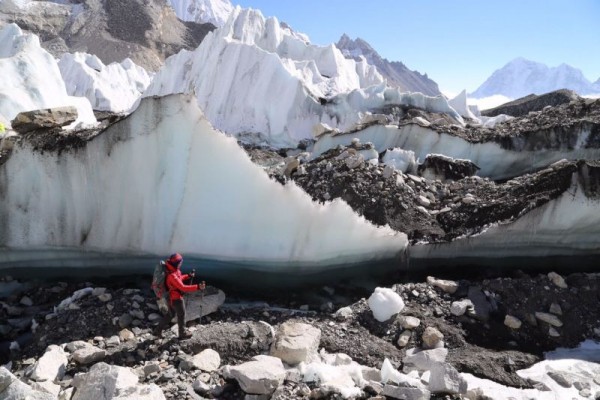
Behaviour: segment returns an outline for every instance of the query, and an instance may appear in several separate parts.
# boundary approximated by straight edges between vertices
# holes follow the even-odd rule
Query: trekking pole
[[[201,320],[203,315],[203,309],[204,291],[206,290],[202,289],[201,292],[201,303],[200,301],[201,307],[200,316],[199,320],[199,324],[201,324]],[[205,281],[203,281],[201,282],[202,286],[205,286]]]

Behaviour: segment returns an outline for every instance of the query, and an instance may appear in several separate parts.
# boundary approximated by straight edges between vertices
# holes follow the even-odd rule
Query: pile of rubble
[[[222,292],[214,289],[200,315],[195,297],[187,298],[192,339],[177,341],[175,324],[163,337],[154,334],[152,329],[159,317],[150,290],[97,288],[89,284],[69,284],[20,286],[6,279],[2,286],[13,285],[13,293],[2,302],[3,336],[12,340],[9,364],[0,369],[0,398],[64,399],[186,399],[219,398],[227,399],[352,398],[370,399],[487,398],[482,381],[536,390],[542,395],[554,389],[545,381],[525,379],[514,372],[539,362],[542,352],[560,346],[574,346],[587,338],[600,338],[600,312],[596,306],[600,289],[600,274],[575,274],[565,278],[555,273],[530,277],[486,279],[478,282],[441,280],[429,276],[426,282],[400,284],[375,290],[369,297],[345,305],[336,288],[324,288],[318,301],[270,304],[225,302]],[[546,377],[583,398],[600,391],[600,385],[592,376],[551,370]],[[29,324],[14,322],[20,308],[21,318],[29,317]],[[34,330],[29,346],[23,340],[27,330]],[[586,365],[600,373],[600,365]]]

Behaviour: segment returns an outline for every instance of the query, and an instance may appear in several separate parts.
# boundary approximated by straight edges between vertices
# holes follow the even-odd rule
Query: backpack
[[[166,286],[166,275],[167,277],[166,265],[164,261],[160,261],[160,263],[156,266],[154,270],[152,283],[151,287],[155,294],[158,299],[162,299],[165,294],[169,292]]]

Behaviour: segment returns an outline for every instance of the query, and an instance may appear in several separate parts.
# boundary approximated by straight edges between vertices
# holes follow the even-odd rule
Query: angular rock
[[[275,357],[267,356],[256,356],[250,361],[234,367],[229,367],[229,377],[236,379],[243,391],[250,394],[272,394],[278,386],[282,384],[286,376],[286,372],[280,359]]]
[[[445,292],[450,294],[454,294],[458,288],[458,283],[454,281],[437,279],[433,277],[429,276],[428,278],[427,276],[427,283],[440,289]]]
[[[454,367],[446,363],[434,363],[430,371],[429,384],[429,389],[432,393],[447,394],[465,394],[467,390],[467,382]]]
[[[403,360],[404,365],[403,372],[409,372],[414,370],[421,371],[426,371],[431,369],[434,363],[444,363],[448,354],[448,350],[445,348],[439,348],[428,350],[422,350],[413,348],[406,351],[406,354]]]
[[[34,382],[31,384],[31,388],[37,391],[43,392],[51,394],[54,398],[58,397],[59,394],[61,389],[61,386],[53,383],[52,381],[44,381],[40,382]],[[0,398],[3,398],[1,397],[1,392],[0,394]]]
[[[422,338],[423,344],[423,348],[428,349],[433,349],[439,347],[439,343],[443,341],[444,335],[437,329],[433,327],[427,327],[423,333]]]
[[[474,307],[472,301],[468,299],[464,299],[462,300],[453,302],[451,305],[450,312],[454,315],[456,316],[460,316],[464,315],[469,307],[473,308]]]
[[[65,375],[66,366],[68,362],[67,355],[59,346],[53,345],[49,345],[42,357],[38,361],[34,367],[30,376],[32,380],[39,381],[43,381],[48,380],[53,382],[56,378],[60,379]]]
[[[101,362],[92,366],[89,371],[80,379],[72,381],[76,389],[72,400],[94,400],[125,399],[148,400],[164,400],[165,398],[160,388],[154,384],[146,385],[138,384],[138,376],[133,373],[129,368],[109,365],[103,362]]]
[[[71,342],[67,343],[65,347],[68,352],[72,353],[76,351],[77,350],[90,346],[90,344],[86,342],[81,340]]]
[[[212,372],[218,369],[220,366],[221,361],[219,353],[211,349],[206,349],[192,357],[192,362],[194,367],[202,371],[208,372]]]
[[[86,365],[90,364],[95,363],[102,360],[106,357],[106,351],[94,346],[89,345],[85,347],[75,351],[72,355],[74,361],[81,365]]]
[[[60,127],[68,125],[76,120],[78,115],[77,108],[70,106],[65,107],[60,107],[36,110],[29,111],[20,113],[11,121],[12,129],[21,134],[27,133],[35,130],[56,127]]]
[[[135,339],[135,335],[130,330],[126,329],[122,329],[119,333],[119,336],[120,340],[125,341],[127,341]]]
[[[399,322],[401,327],[405,329],[413,329],[417,328],[420,324],[420,319],[410,316],[401,316],[398,318],[398,322]]]
[[[270,352],[271,356],[278,357],[284,362],[290,365],[296,365],[302,362],[310,361],[317,357],[317,350],[320,342],[321,332],[319,329],[307,324],[290,321],[288,321],[280,325]]]
[[[556,315],[562,315],[562,309],[559,304],[555,303],[553,303],[550,305],[549,312]]]
[[[221,305],[225,302],[226,296],[224,292],[213,287],[208,286],[205,290],[204,296],[200,290],[186,295],[186,315],[185,320],[186,322],[198,319],[217,311]]]
[[[569,388],[573,386],[573,381],[569,375],[559,371],[548,371],[546,374],[561,386],[567,388]]]
[[[431,394],[428,390],[424,389],[408,387],[401,387],[393,385],[385,385],[382,390],[381,394],[389,398],[403,400],[430,400]]]
[[[418,170],[419,174],[427,179],[434,180],[438,179],[442,181],[451,180],[458,180],[475,175],[480,168],[469,160],[455,159],[439,154],[430,154],[426,156],[424,163],[419,165]]]
[[[346,166],[351,170],[356,168],[364,164],[365,160],[363,156],[361,154],[357,154],[355,155],[349,156],[345,161]]]
[[[334,315],[336,319],[341,320],[345,320],[351,317],[353,314],[352,308],[348,307],[342,307],[336,311]]]
[[[37,391],[28,385],[22,382],[3,366],[0,366],[0,399],[5,400],[56,400],[56,396],[43,391]]]
[[[568,286],[563,277],[560,275],[554,272],[550,272],[549,274],[548,272],[548,277],[553,284],[560,288],[566,289]]]
[[[397,341],[397,345],[400,347],[405,347],[408,343],[412,335],[412,332],[409,330],[404,330],[400,335]]]

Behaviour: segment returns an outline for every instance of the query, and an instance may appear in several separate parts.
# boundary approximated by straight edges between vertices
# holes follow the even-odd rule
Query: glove
[[[205,288],[205,283],[201,283],[197,284],[197,290],[204,290]]]

